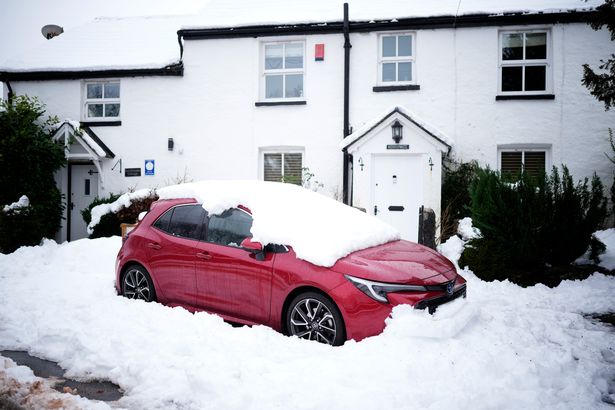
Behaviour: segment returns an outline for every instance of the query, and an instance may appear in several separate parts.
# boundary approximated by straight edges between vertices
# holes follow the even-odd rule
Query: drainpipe
[[[344,138],[350,134],[349,117],[349,91],[350,53],[351,45],[349,35],[348,3],[344,3],[343,7],[344,19],[343,23],[344,45],[344,115],[343,134]],[[343,201],[345,204],[349,204],[349,185],[348,176],[350,157],[345,148],[343,151]]]
[[[7,80],[6,79],[5,83],[7,87],[8,91],[7,98],[8,102],[10,103],[14,95],[13,90],[11,86],[9,81]]]

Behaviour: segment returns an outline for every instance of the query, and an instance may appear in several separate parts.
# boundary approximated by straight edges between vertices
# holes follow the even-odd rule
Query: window
[[[209,219],[208,227],[205,241],[217,244],[227,246],[239,247],[244,239],[252,236],[250,231],[252,224],[252,217],[245,211],[238,209],[228,209],[220,215],[212,215]]]
[[[545,94],[550,88],[550,70],[548,45],[549,41],[549,31],[529,31],[525,32],[500,32],[500,93]]]
[[[388,34],[380,36],[379,67],[379,75],[380,83],[393,84],[401,83],[408,84],[415,82],[414,75],[414,46],[413,41],[414,35],[405,33],[403,34]]]
[[[265,100],[274,99],[282,100],[289,99],[301,99],[304,95],[304,42],[284,42],[282,43],[265,43],[263,46],[263,96]]]
[[[108,120],[119,120],[120,114],[120,85],[119,81],[113,81],[111,82],[89,82],[85,83],[85,90],[84,119]]]
[[[302,184],[302,153],[293,153],[277,152],[275,153],[264,153],[264,180],[267,181],[292,183],[298,185]]]
[[[201,205],[187,205],[185,206],[178,206],[169,210],[156,221],[153,226],[174,236],[192,239],[199,239],[204,217],[206,212]]]
[[[523,169],[528,174],[535,177],[539,176],[546,171],[547,159],[547,150],[543,149],[502,149],[500,152],[500,172],[505,179],[512,180],[516,180]]]

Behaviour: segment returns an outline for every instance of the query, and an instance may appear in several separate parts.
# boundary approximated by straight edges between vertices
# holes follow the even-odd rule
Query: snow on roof
[[[62,34],[32,49],[26,49],[21,53],[0,62],[0,71],[19,72],[93,70],[148,68],[162,68],[180,61],[180,50],[176,33],[186,16],[168,17],[97,18],[92,22],[73,29],[68,29]]]
[[[292,184],[258,181],[202,181],[198,182],[176,185],[158,189],[159,199],[194,198],[211,214],[218,214],[227,209],[243,205],[250,209],[253,217],[253,224],[251,230],[254,239],[265,245],[270,243],[290,245],[298,257],[319,266],[332,266],[339,259],[355,251],[389,242],[400,238],[399,233],[391,226],[372,216],[320,194]]]
[[[65,126],[72,128],[72,134],[79,138],[97,155],[101,158],[107,157],[112,159],[114,155],[91,130],[86,127],[82,128],[79,122],[71,119],[67,119],[56,125],[56,132],[54,138],[58,138],[62,136],[61,129]]]
[[[396,113],[400,114],[413,123],[424,130],[427,133],[449,148],[453,145],[453,140],[448,136],[422,120],[415,114],[406,108],[400,105],[396,105],[389,108],[365,123],[346,137],[339,143],[339,147],[342,149],[346,148],[361,138],[389,117]]]
[[[185,29],[198,28],[214,28],[285,24],[338,22],[343,20],[343,2],[349,3],[349,17],[351,21],[366,21],[421,17],[429,17],[480,14],[499,14],[513,12],[533,13],[590,10],[603,3],[599,0],[518,0],[443,0],[433,1],[405,0],[389,0],[385,1],[363,0],[262,0],[256,2],[251,0],[211,0],[193,20],[181,27]]]

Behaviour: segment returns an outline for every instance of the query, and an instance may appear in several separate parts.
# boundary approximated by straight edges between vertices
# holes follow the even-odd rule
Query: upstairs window
[[[500,91],[503,95],[507,93],[526,94],[543,94],[550,90],[550,68],[549,31],[526,31],[522,32],[500,32]]]
[[[379,65],[379,82],[383,84],[410,84],[415,82],[414,75],[414,35],[405,33],[403,34],[388,34],[380,36]]]
[[[304,98],[304,42],[295,42],[289,42],[267,43],[263,44],[263,98],[266,100],[299,100]]]
[[[274,153],[264,153],[264,180],[267,181],[291,183],[298,185],[302,184],[302,153],[272,152]]]
[[[117,81],[89,82],[85,83],[85,91],[84,116],[86,120],[119,120],[120,114],[120,84],[118,80]]]

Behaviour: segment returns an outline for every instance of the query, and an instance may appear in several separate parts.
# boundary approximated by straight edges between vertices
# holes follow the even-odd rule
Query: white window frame
[[[306,41],[303,39],[283,39],[285,40],[273,41],[264,41],[260,43],[260,58],[259,62],[260,72],[260,96],[259,100],[265,102],[303,101],[306,101],[306,66],[307,62],[306,55]],[[285,52],[285,45],[299,42],[302,46],[303,54],[303,68],[293,68],[289,69],[285,68],[279,69],[271,69],[267,70],[265,67],[265,51],[267,45],[283,45],[284,49],[282,56],[284,60]],[[303,95],[299,97],[285,97],[286,82],[285,77],[289,74],[302,74],[303,78]],[[266,79],[267,75],[283,75],[283,80],[282,97],[278,98],[266,98]]]
[[[121,120],[122,106],[121,100],[122,90],[120,79],[104,79],[102,80],[98,80],[84,81],[82,89],[82,115],[83,121],[112,122]],[[87,99],[87,88],[88,84],[110,84],[118,84],[120,91],[120,97],[118,98],[95,98]],[[119,104],[120,108],[119,115],[115,117],[104,117],[104,104]],[[99,117],[88,117],[88,104],[103,104],[103,116]]]
[[[522,152],[522,159],[521,161],[523,169],[525,166],[525,152],[545,152],[545,173],[549,172],[552,166],[551,154],[552,146],[548,144],[509,144],[498,146],[497,155],[497,168],[500,173],[501,171],[502,153],[507,152]]]
[[[387,32],[378,34],[378,71],[377,69],[378,75],[377,84],[382,86],[391,85],[412,85],[417,84],[416,71],[416,32]],[[383,57],[383,37],[397,37],[399,36],[411,36],[411,56],[407,56]],[[411,81],[383,81],[383,63],[392,63],[404,62],[411,62]],[[396,65],[396,79],[398,73]]]
[[[301,174],[301,179],[303,179],[303,168],[305,168],[305,150],[300,147],[268,147],[260,149],[259,174],[259,179],[265,181],[265,154],[282,154],[282,178],[284,175],[284,154],[301,154],[302,167]]]
[[[499,31],[498,36],[498,95],[541,95],[553,93],[552,80],[552,48],[551,31],[542,27],[541,29],[525,29],[505,30]],[[529,91],[522,90],[520,91],[502,91],[502,68],[509,66],[519,66],[523,67],[522,72],[522,88],[525,88],[525,67],[530,66],[542,66],[546,66],[545,75],[545,90]],[[547,47],[546,59],[539,59],[525,60],[525,34],[529,33],[546,33],[546,49]],[[505,34],[524,34],[523,49],[523,60],[503,60],[502,55],[503,39]]]

